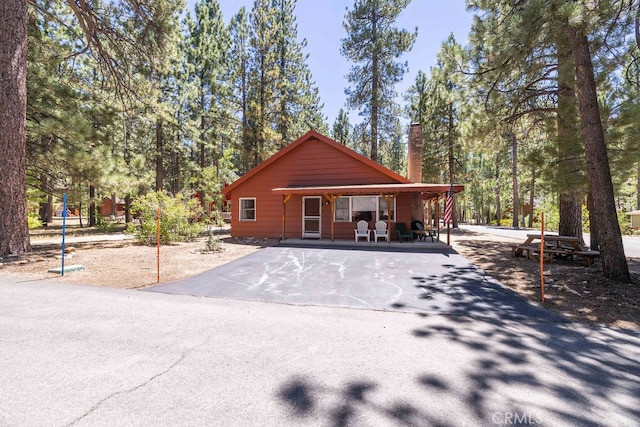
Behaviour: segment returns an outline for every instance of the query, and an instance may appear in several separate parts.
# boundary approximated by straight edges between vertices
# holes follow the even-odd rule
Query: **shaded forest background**
[[[414,120],[423,124],[424,148],[423,181],[441,183],[452,181],[466,185],[465,193],[455,201],[459,220],[534,227],[540,211],[546,212],[549,227],[562,229],[563,217],[576,235],[588,228],[590,183],[580,126],[573,46],[568,43],[567,23],[581,27],[588,38],[615,202],[622,228],[629,222],[624,212],[639,208],[638,47],[635,39],[637,2],[599,2],[594,8],[569,2],[523,2],[467,1],[475,19],[467,46],[460,45],[452,36],[442,42],[436,66],[418,73],[408,92],[398,97],[393,86],[401,80],[408,64],[402,63],[402,53],[412,48],[415,32],[421,30],[418,16],[414,32],[395,28],[394,20],[410,0],[358,1],[345,12],[344,25],[347,35],[338,49],[353,65],[345,92],[345,108],[337,112],[335,123],[326,123],[318,91],[307,63],[306,41],[299,37],[295,16],[296,0],[256,0],[251,10],[239,9],[236,15],[223,18],[216,0],[202,0],[189,12],[181,2],[161,0],[131,8],[124,2],[82,2],[86,7],[74,11],[74,1],[36,0],[29,1],[27,91],[27,168],[29,211],[47,221],[64,191],[92,226],[98,219],[94,212],[104,196],[130,200],[161,188],[173,195],[204,193],[211,202],[220,189],[310,129],[315,129],[398,172],[405,173],[407,125]],[[361,122],[351,123],[357,112]]]
[[[133,197],[162,188],[172,194],[213,191],[236,178],[307,131],[313,128],[367,156],[372,154],[371,96],[358,105],[354,96],[372,89],[357,86],[356,78],[367,81],[367,74],[355,76],[345,95],[345,109],[338,112],[335,123],[326,123],[316,85],[306,62],[305,40],[298,36],[294,0],[257,0],[249,12],[243,8],[226,20],[215,0],[203,0],[190,12],[171,2],[155,11],[162,27],[162,38],[142,38],[134,16],[128,16],[116,6],[95,8],[95,16],[124,35],[104,47],[115,60],[106,71],[102,59],[87,48],[80,22],[65,2],[37,0],[30,3],[27,132],[29,199],[40,206],[43,219],[52,214],[52,200],[69,191],[71,204],[87,209],[106,197]],[[500,3],[469,2],[476,15],[468,46],[460,46],[451,35],[442,45],[435,67],[418,73],[401,106],[392,86],[402,78],[402,71],[381,84],[387,96],[378,96],[376,160],[398,173],[405,173],[407,124],[412,120],[424,124],[424,182],[459,182],[467,185],[464,197],[457,200],[460,218],[481,223],[500,220],[532,227],[537,211],[546,211],[552,227],[559,221],[559,197],[566,183],[586,190],[587,180],[581,145],[575,143],[574,164],[568,167],[559,152],[557,131],[558,87],[558,61],[554,44],[544,40],[546,28],[527,28],[534,24],[504,7],[499,13],[517,22],[495,22]],[[598,89],[618,209],[621,213],[638,208],[638,117],[633,16],[605,16],[593,33]],[[162,43],[154,58],[141,43]],[[351,123],[353,111],[361,112],[362,123]],[[400,51],[392,64],[403,66]]]

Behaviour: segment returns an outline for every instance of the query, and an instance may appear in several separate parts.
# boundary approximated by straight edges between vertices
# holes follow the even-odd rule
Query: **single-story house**
[[[223,193],[231,196],[231,234],[235,237],[340,239],[353,239],[357,221],[366,220],[372,230],[377,220],[387,221],[391,236],[395,239],[395,223],[401,222],[410,227],[411,220],[424,220],[424,201],[445,197],[449,190],[449,184],[423,184],[418,178],[413,181],[398,174],[319,133],[312,130],[269,158],[224,189]],[[422,163],[422,139],[420,126],[413,125],[409,135],[411,155],[412,130],[418,147],[414,149],[414,162],[409,161],[409,171],[418,169],[421,178]],[[453,185],[454,194],[465,188],[460,185]]]
[[[126,207],[124,199],[118,198],[115,199],[115,209],[113,201],[110,197],[104,197],[100,208],[100,212],[102,216],[106,217],[110,216],[115,213],[115,217],[124,217]]]
[[[631,228],[640,228],[640,210],[637,210],[628,212],[627,213],[630,217],[630,224]]]

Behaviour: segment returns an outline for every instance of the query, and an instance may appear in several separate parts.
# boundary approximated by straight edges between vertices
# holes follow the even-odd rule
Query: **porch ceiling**
[[[276,194],[291,195],[315,195],[336,194],[344,196],[353,195],[374,194],[413,193],[420,193],[424,199],[438,198],[449,191],[449,184],[408,183],[404,184],[398,183],[396,184],[376,184],[354,185],[324,186],[297,186],[274,188],[271,191]],[[464,191],[464,185],[454,185],[453,188],[454,193],[458,193]]]

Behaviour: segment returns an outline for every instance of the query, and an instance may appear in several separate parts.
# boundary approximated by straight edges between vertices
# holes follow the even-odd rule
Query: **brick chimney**
[[[422,128],[420,123],[411,123],[409,131],[408,149],[407,172],[407,178],[415,183],[422,183],[422,165],[423,151]],[[420,193],[411,193],[410,205],[412,220],[417,220],[424,221],[424,207]]]
[[[422,182],[422,159],[423,151],[422,128],[420,123],[411,123],[409,131],[408,149],[407,172],[407,178],[416,183]]]

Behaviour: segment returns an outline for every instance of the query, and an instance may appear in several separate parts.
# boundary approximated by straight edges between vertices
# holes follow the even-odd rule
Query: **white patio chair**
[[[368,222],[364,220],[362,220],[357,223],[357,229],[354,230],[355,234],[355,241],[357,242],[360,237],[365,237],[368,243],[370,240],[370,231],[368,228]]]
[[[377,242],[379,238],[384,238],[388,243],[389,241],[389,236],[387,228],[387,222],[383,221],[379,221],[375,223],[375,229],[373,230],[374,234],[374,241]]]

